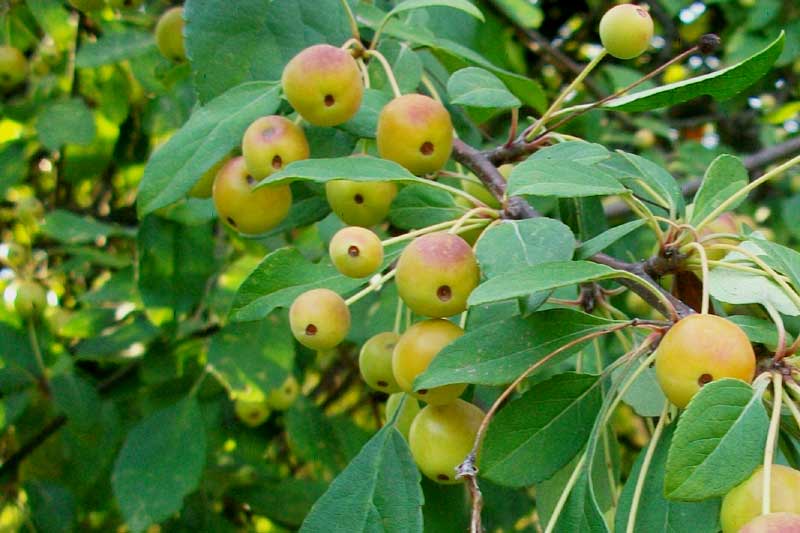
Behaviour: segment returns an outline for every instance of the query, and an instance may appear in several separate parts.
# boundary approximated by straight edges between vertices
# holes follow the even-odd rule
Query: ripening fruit
[[[31,318],[40,315],[45,308],[47,303],[47,295],[45,290],[38,282],[30,280],[18,280],[10,285],[6,290],[14,290],[13,306],[17,313],[23,318]]]
[[[453,138],[453,127],[449,113],[442,104],[427,96],[418,94],[409,94],[395,98],[382,109],[378,119],[376,139],[380,156],[398,163],[414,174],[421,175],[437,171],[445,165],[451,154]]]
[[[741,232],[741,227],[739,221],[734,213],[729,212],[725,212],[702,228],[698,236],[702,238],[715,234],[732,234],[739,235]],[[709,250],[708,247],[714,244],[725,244],[736,245],[740,242],[735,239],[722,237],[702,242],[706,250],[706,255],[709,260],[722,260],[730,251],[723,249],[713,250]]]
[[[653,20],[647,10],[633,4],[621,4],[612,8],[605,13],[600,21],[599,30],[601,42],[610,55],[620,59],[631,59],[640,55],[648,48],[654,32]]]
[[[759,466],[751,477],[733,489],[723,498],[720,517],[723,533],[732,533],[739,532],[741,528],[761,514],[761,510],[763,490],[763,466]],[[774,464],[771,469],[770,512],[775,513],[789,513],[800,514],[800,472],[786,466]]]
[[[244,424],[250,427],[256,427],[262,424],[269,418],[270,412],[270,407],[263,393],[259,390],[253,389],[239,395],[235,398],[234,409],[237,416]]]
[[[186,55],[183,31],[184,27],[183,12],[183,7],[174,7],[163,13],[157,23],[155,30],[156,45],[163,56],[175,62],[182,62],[186,60]]]
[[[460,396],[466,388],[466,384],[453,384],[417,391],[413,390],[414,381],[421,373],[425,371],[431,362],[442,349],[464,333],[461,328],[449,321],[440,319],[430,319],[415,324],[406,330],[397,342],[392,357],[392,371],[400,389],[430,404],[443,404],[451,402]]]
[[[300,389],[299,384],[294,376],[290,374],[284,382],[279,388],[271,390],[267,396],[267,403],[271,408],[280,411],[288,410],[294,403],[299,395]]]
[[[218,172],[230,159],[226,157],[221,160],[206,171],[190,190],[188,196],[193,198],[206,199],[212,197],[213,185],[214,181]]]
[[[104,5],[104,0],[68,0],[69,4],[75,8],[81,11],[86,12],[93,11],[101,9]]]
[[[419,403],[415,397],[399,392],[390,395],[386,403],[386,423],[391,421],[400,404],[400,402],[405,395],[406,399],[402,409],[398,416],[395,426],[408,441],[410,428],[414,419],[420,411]]]
[[[457,483],[455,468],[461,464],[472,450],[478,429],[484,417],[483,411],[476,406],[462,400],[456,400],[449,405],[430,405],[421,410],[412,423],[409,434],[409,446],[413,457],[420,470],[429,478],[439,483],[446,484]]]
[[[0,262],[9,266],[9,267],[16,268],[20,267],[28,261],[29,257],[28,251],[25,247],[13,242],[8,243],[0,243]]]
[[[360,107],[364,89],[358,65],[348,51],[326,44],[321,44],[306,48],[291,59],[284,69],[281,80],[284,93],[292,107],[309,123],[319,126],[334,126],[345,122],[354,116]]]
[[[344,180],[336,180],[326,182],[326,196],[329,204],[334,213],[344,222],[349,225],[367,227],[375,225],[383,221],[389,212],[392,202],[397,194],[397,186],[391,182],[368,182]]]
[[[281,169],[286,165],[294,161],[308,159],[310,152],[309,146],[303,129],[290,120],[278,115],[272,115],[258,118],[245,131],[242,142],[242,153],[250,174],[259,180]]]
[[[748,338],[740,327],[727,319],[713,315],[694,314],[680,320],[665,334],[658,348],[655,365],[658,381],[665,394],[672,403],[681,408],[686,407],[693,396],[699,391],[700,387],[714,380],[724,378],[738,378],[749,383],[753,379],[756,366],[755,354]]]
[[[296,298],[291,306],[289,315],[291,329],[296,339],[306,347],[317,350],[327,350],[336,346],[344,340],[349,330],[351,322],[350,312],[344,300],[336,293],[328,289],[321,288],[307,291]]]
[[[248,172],[243,157],[237,157],[232,159],[218,172],[214,182],[212,195],[216,209],[221,219],[233,228],[244,234],[258,234],[263,233],[275,227],[287,217],[292,201],[292,194],[288,185],[265,186],[257,189],[253,189],[257,182]]]
[[[738,533],[800,533],[800,514],[781,512],[778,512],[760,516],[747,523]]]
[[[361,374],[367,385],[376,390],[388,393],[398,393],[401,389],[393,375],[392,363],[393,351],[400,337],[396,332],[384,332],[371,337],[362,347],[359,357],[359,367]]]
[[[644,128],[636,131],[634,135],[633,142],[635,147],[639,149],[647,149],[652,148],[655,144],[657,140],[655,135],[652,130]]]
[[[396,279],[399,295],[405,303],[414,313],[430,317],[449,317],[466,310],[468,297],[479,281],[479,268],[472,248],[459,236],[443,232],[436,232],[416,238],[404,249],[397,263]]]
[[[0,45],[0,90],[8,90],[20,84],[26,79],[28,68],[28,63],[26,58],[22,52],[17,48],[5,45]]]
[[[332,238],[329,247],[329,254],[334,265],[340,273],[353,278],[363,278],[376,272],[382,264],[384,255],[383,247],[380,238],[373,232],[363,227],[351,226],[339,230]]]

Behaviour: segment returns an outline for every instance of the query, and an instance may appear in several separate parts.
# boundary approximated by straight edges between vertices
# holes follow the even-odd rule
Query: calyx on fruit
[[[335,234],[331,240],[329,247],[329,253],[334,266],[344,275],[354,278],[363,278],[376,272],[382,264],[384,255],[383,247],[380,238],[373,232],[363,227],[351,226],[342,229]]]
[[[369,182],[345,180],[335,180],[326,182],[326,196],[329,204],[334,213],[344,222],[349,225],[367,227],[375,225],[383,221],[389,212],[392,202],[397,194],[397,186],[392,182]]]
[[[297,297],[290,307],[289,317],[291,329],[295,337],[301,344],[316,350],[328,350],[340,344],[345,338],[350,329],[351,319],[349,310],[344,300],[336,293],[328,289],[321,288],[309,290]]]
[[[245,131],[242,142],[242,152],[249,173],[255,178],[260,180],[282,169],[291,162],[306,159],[310,156],[309,146],[303,129],[290,120],[278,115],[272,115],[256,119]]]

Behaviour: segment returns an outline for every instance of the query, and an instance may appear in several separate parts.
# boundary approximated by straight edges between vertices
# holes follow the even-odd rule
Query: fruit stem
[[[195,396],[204,382],[206,378],[210,372],[210,368],[207,364],[203,369],[203,371],[195,382],[192,386],[187,396]]]
[[[775,325],[778,333],[778,337],[776,351],[772,361],[775,363],[781,360],[785,357],[787,349],[786,342],[786,329],[782,317],[772,304],[765,302],[764,307]]]
[[[397,302],[396,311],[393,329],[394,334],[400,334],[403,312],[403,301],[398,294],[397,298]]]
[[[608,53],[604,48],[597,56],[590,61],[565,89],[561,92],[557,98],[537,121],[533,125],[526,134],[525,139],[528,143],[536,138],[541,127],[545,125],[555,112],[559,110],[567,98],[583,81],[586,77],[602,60]]]
[[[398,97],[402,95],[396,79],[390,64],[384,55],[376,50],[371,48],[365,52],[365,57],[375,57],[380,62],[390,84],[394,97]]]
[[[427,75],[423,73],[421,76],[421,82],[429,93],[432,98],[438,102],[444,105],[442,100],[440,96],[431,79]]]
[[[382,241],[382,245],[384,248],[403,241],[412,239],[418,236],[437,231],[446,229],[458,223],[459,219],[456,219],[414,230],[398,236]],[[475,224],[488,222],[488,219],[476,219],[474,222]]]
[[[370,293],[379,291],[385,283],[393,278],[396,273],[396,269],[393,269],[376,280],[374,278],[370,279],[366,287],[345,300],[345,304],[349,306],[357,302]]]
[[[27,328],[30,342],[37,366],[40,372],[42,383],[44,383],[47,389],[48,377],[47,379],[46,369],[37,334],[34,322],[35,318],[32,317],[27,320]]]
[[[552,533],[569,496],[581,474],[586,462],[587,456],[587,452],[584,452],[576,465],[559,498],[543,533]]]
[[[360,34],[356,18],[347,0],[341,0],[341,3],[348,17],[352,35],[356,41],[361,42]]]
[[[692,248],[697,251],[700,258],[700,262],[702,275],[702,299],[701,314],[706,315],[709,311],[709,265],[707,255],[704,247],[696,242],[692,242],[687,245],[687,248]]]
[[[726,199],[696,226],[698,232],[706,225],[715,219],[724,212],[728,210],[737,202],[742,198],[746,197],[747,194],[767,181],[781,174],[790,168],[800,163],[800,155],[798,155],[762,175]]]
[[[454,223],[454,225],[447,231],[452,234],[457,234],[468,219],[478,215],[484,214],[495,219],[499,217],[499,213],[495,210],[487,207],[477,207],[468,211]]]
[[[626,533],[634,533],[639,504],[644,486],[652,459],[664,428],[668,413],[670,404],[665,401],[659,420],[653,433],[643,460],[637,479],[632,500],[626,528]]]
[[[651,211],[639,200],[631,194],[625,194],[620,196],[620,199],[626,204],[628,205],[632,212],[640,218],[646,221],[655,234],[659,243],[664,243],[664,237],[663,232],[660,227],[657,220]]]
[[[783,397],[783,401],[790,411],[791,412],[797,426],[800,430],[800,410],[795,403],[791,397],[789,391],[787,390]]]
[[[770,513],[771,505],[771,475],[776,441],[780,424],[783,384],[783,379],[780,373],[776,372],[772,374],[773,394],[773,406],[769,429],[766,442],[763,468],[762,503],[761,514],[765,515]]]
[[[517,135],[518,126],[519,120],[519,108],[514,107],[511,111],[511,122],[509,130],[509,135],[505,146],[508,147],[512,145]]]
[[[365,63],[362,58],[358,58],[357,64],[362,74],[362,78],[365,89],[371,89],[371,84],[368,69]]]

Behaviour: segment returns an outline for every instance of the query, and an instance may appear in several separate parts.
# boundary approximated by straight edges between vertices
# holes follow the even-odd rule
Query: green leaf
[[[498,484],[515,487],[523,487],[548,479],[569,462],[585,445],[602,402],[599,376],[584,374],[564,373],[536,385],[521,397],[504,407],[492,421],[483,445],[480,466],[482,475]]]
[[[143,354],[144,349],[131,351],[135,347],[144,347],[158,337],[160,332],[142,313],[136,313],[117,326],[106,330],[100,335],[89,338],[77,344],[74,350],[76,357],[81,360],[104,360],[123,353],[127,359]]]
[[[521,101],[508,90],[500,79],[493,74],[483,69],[475,67],[470,67],[456,71],[448,80],[447,89],[452,104],[476,108],[504,109],[517,108],[522,105]]]
[[[231,491],[231,496],[234,500],[248,505],[252,510],[254,514],[265,516],[279,523],[296,527],[300,525],[309,512],[313,504],[320,498],[327,488],[327,483],[307,479],[289,478],[276,482],[271,481],[251,486],[237,487]]]
[[[284,67],[292,57],[308,46],[321,43],[328,43],[339,46],[351,36],[347,16],[339,0],[237,0],[235,9],[230,9],[230,0],[191,0],[186,2],[184,16],[187,22],[185,30],[187,54],[190,58],[196,88],[201,102],[207,102],[240,84],[255,80],[279,81]]]
[[[346,466],[348,460],[338,439],[333,421],[323,413],[321,409],[301,395],[287,412],[285,418],[288,443],[293,453],[303,460],[320,464],[330,472],[337,472]]]
[[[531,29],[535,29],[539,28],[543,20],[544,16],[540,7],[531,3],[527,0],[497,0],[493,3],[501,12],[511,19],[514,23],[522,28]]]
[[[653,454],[638,503],[636,521],[634,531],[670,531],[674,532],[687,531],[694,533],[715,533],[719,531],[718,520],[720,505],[720,499],[712,499],[700,502],[682,502],[665,499],[663,490],[668,451],[672,443],[675,427],[675,423],[665,428]],[[626,531],[631,509],[635,487],[639,478],[646,448],[639,453],[629,478],[622,491],[616,516],[616,524],[615,531]]]
[[[674,500],[697,501],[724,495],[734,487],[749,477],[753,471],[762,461],[769,420],[761,399],[765,385],[755,391],[749,384],[733,379],[722,379],[705,385],[691,401],[679,420],[667,459],[664,490],[667,497]]]
[[[651,367],[644,370],[629,386],[623,395],[622,400],[627,404],[633,408],[635,412],[641,416],[652,417],[658,416],[663,412],[664,405],[667,400],[657,380],[655,369]],[[623,379],[629,375],[623,370],[618,375],[619,379]]]
[[[93,42],[89,41],[84,42],[78,51],[76,58],[76,66],[80,68],[92,68],[125,60],[147,53],[155,48],[155,43],[152,32],[148,32],[127,28],[122,30],[103,34],[100,38]]]
[[[370,156],[345,157],[322,159],[311,159],[296,161],[289,164],[284,169],[269,176],[260,182],[258,186],[284,184],[297,180],[324,183],[335,180],[368,181],[392,181],[433,185],[431,181],[415,176],[403,167],[395,162]]]
[[[585,261],[558,261],[531,266],[500,277],[489,279],[477,287],[471,294],[468,301],[469,305],[477,305],[526,296],[533,293],[592,281],[596,281],[629,276],[626,272],[618,270],[596,263]]]
[[[512,381],[530,366],[568,343],[576,341],[585,335],[601,331],[619,323],[570,309],[552,309],[534,313],[526,317],[517,316],[492,322],[484,326],[470,331],[447,346],[436,356],[424,373],[414,381],[415,390],[453,383],[472,383],[486,385],[502,385]],[[575,353],[589,341],[584,341],[566,349],[548,363],[552,365]]]
[[[756,303],[767,306],[771,306],[782,313],[791,316],[800,316],[800,309],[786,294],[783,289],[769,278],[748,272],[733,270],[722,267],[718,267],[710,271],[708,279],[708,286],[710,294],[715,298],[726,303],[739,304],[745,304]]]
[[[326,493],[317,501],[300,529],[301,533],[345,533],[368,532],[403,533],[423,531],[422,512],[423,497],[420,485],[420,475],[415,465],[405,440],[393,426],[387,425],[374,436],[344,471],[335,479]]]
[[[132,237],[136,235],[135,230],[122,227],[116,224],[105,223],[90,217],[78,215],[66,210],[57,209],[47,213],[41,228],[44,234],[59,242],[76,244],[81,243],[93,243],[99,238],[118,237],[116,236]]]
[[[575,255],[577,259],[587,259],[596,254],[604,250],[637,229],[644,225],[646,221],[641,219],[637,219],[620,225],[610,229],[591,239],[580,244],[575,251]]]
[[[233,303],[231,311],[231,319],[235,321],[257,320],[265,317],[278,307],[289,307],[296,297],[308,290],[315,288],[327,288],[340,293],[349,292],[362,284],[364,280],[357,280],[341,275],[327,259],[319,263],[309,262],[295,247],[286,247],[267,255],[264,259],[240,286]]]
[[[405,0],[394,7],[386,16],[387,19],[400,13],[416,9],[431,7],[450,7],[464,12],[481,21],[485,20],[483,15],[479,9],[473,4],[467,0]]]
[[[259,389],[266,393],[281,386],[291,370],[295,354],[293,338],[286,317],[281,314],[274,313],[265,319],[251,322],[229,324],[212,337],[208,355],[208,363],[214,369],[216,377],[220,377],[230,391],[242,392],[250,387]]]
[[[679,185],[673,176],[663,168],[649,160],[637,155],[620,151],[617,155],[622,157],[628,165],[623,165],[618,157],[602,165],[605,169],[613,174],[627,187],[640,196],[648,199],[665,209],[673,218],[681,214],[684,208],[683,194]],[[614,172],[621,172],[621,175]]]
[[[753,236],[754,242],[774,263],[773,267],[788,277],[795,290],[800,291],[800,254],[795,250],[777,243],[772,242],[766,239]]]
[[[36,127],[40,142],[47,148],[54,151],[59,149],[65,144],[69,143],[83,145],[88,145],[94,140],[96,132],[94,118],[91,112],[82,99],[78,98],[53,102],[45,106],[37,118]]]
[[[388,217],[393,226],[403,229],[417,229],[456,219],[465,213],[466,209],[457,205],[450,193],[422,185],[413,185],[402,188],[394,200]]]
[[[75,500],[72,493],[64,487],[51,481],[43,481],[32,479],[24,484],[24,488],[30,510],[30,517],[37,530],[50,533],[68,533],[74,530],[74,522],[76,517]],[[6,505],[14,505],[12,502]]]
[[[7,189],[19,183],[24,180],[27,174],[28,170],[27,160],[25,156],[26,144],[24,141],[10,141],[0,145],[0,197],[5,197]]]
[[[749,183],[748,172],[739,158],[724,154],[716,158],[707,169],[701,185],[694,198],[692,215],[688,223],[695,225],[702,221],[724,202]],[[734,209],[746,198],[742,197],[739,201],[729,207],[730,211]]]
[[[138,212],[141,217],[181,199],[201,177],[203,173],[227,155],[231,149],[239,145],[245,129],[258,117],[274,113],[280,104],[279,90],[273,83],[261,82],[252,82],[237,86],[195,111],[183,127],[163,146],[154,153],[149,160],[138,193]]]
[[[778,333],[774,322],[770,320],[746,315],[735,315],[726,317],[727,319],[736,324],[744,331],[752,343],[760,343],[770,347],[776,347],[778,343]],[[791,334],[787,332],[787,341],[790,345],[794,339]]]
[[[570,161],[578,163],[582,165],[589,166],[608,160],[613,155],[603,146],[596,143],[591,143],[584,141],[568,141],[553,145],[537,151],[528,158],[528,160],[557,162]]]
[[[598,166],[587,166],[574,161],[564,160],[557,161],[544,159],[538,160],[529,159],[514,167],[509,178],[508,191],[509,196],[519,195],[552,196],[570,198],[578,197],[625,194],[627,190],[619,181]]]
[[[190,396],[169,407],[154,412],[131,429],[117,458],[111,480],[114,494],[125,521],[134,533],[142,531],[150,525],[166,519],[181,509],[184,497],[197,488],[204,468],[206,457],[206,434],[202,415],[194,397]]]
[[[369,138],[374,139],[376,136],[377,124],[380,113],[384,106],[393,98],[385,92],[372,89],[365,89],[360,108],[354,117],[341,125],[342,129],[360,138]]]
[[[703,95],[708,95],[718,100],[726,100],[746,89],[766,74],[781,54],[785,40],[785,35],[782,31],[780,36],[764,49],[741,62],[721,70],[693,78],[627,95],[610,101],[603,107],[632,112],[645,111],[679,104]]]

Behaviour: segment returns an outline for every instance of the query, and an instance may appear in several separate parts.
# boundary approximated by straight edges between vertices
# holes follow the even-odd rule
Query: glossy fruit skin
[[[386,404],[386,423],[392,420],[394,414],[400,406],[400,402],[405,395],[406,399],[403,408],[399,415],[395,425],[396,428],[408,441],[410,428],[415,418],[421,409],[419,403],[416,398],[400,392],[389,395]]]
[[[746,524],[744,527],[739,530],[739,533],[800,533],[800,514],[796,514],[783,512],[777,512],[759,516]]]
[[[655,365],[658,382],[668,399],[679,408],[685,408],[691,399],[699,390],[702,384],[721,378],[737,378],[750,383],[753,379],[756,367],[756,358],[748,337],[740,327],[727,319],[718,316],[694,314],[680,320],[665,334],[658,348]]]
[[[600,22],[599,29],[600,38],[603,45],[612,56],[621,59],[631,59],[640,55],[648,49],[654,32],[653,20],[647,10],[633,4],[622,4],[609,9],[603,16]]]
[[[720,522],[724,533],[734,533],[761,514],[763,487],[763,466],[759,466],[751,477],[733,489],[723,498],[720,516]],[[800,471],[781,465],[773,464],[771,474],[771,502],[770,509],[772,513],[782,512],[800,514]]]
[[[379,155],[383,158],[397,162],[414,174],[421,175],[438,171],[444,166],[451,154],[453,139],[453,127],[449,113],[442,104],[427,96],[418,94],[409,94],[395,98],[384,107],[379,115],[376,138]]]
[[[271,390],[267,396],[267,404],[273,409],[279,411],[284,411],[290,408],[295,402],[300,392],[300,388],[299,384],[294,376],[290,374],[284,382],[279,388]]]
[[[467,306],[467,299],[474,288],[478,285],[480,274],[478,265],[472,249],[467,242],[459,236],[443,232],[436,232],[416,238],[404,249],[397,263],[396,280],[399,294],[402,299],[414,313],[430,317],[449,317],[464,311]]]
[[[391,332],[382,332],[372,337],[363,344],[359,356],[359,368],[362,376],[367,385],[376,390],[388,393],[398,393],[401,389],[393,375],[392,363],[393,351],[401,335]]]
[[[85,12],[98,10],[104,7],[104,0],[68,0],[68,3],[75,8],[81,11]]]
[[[218,172],[229,160],[229,158],[224,158],[206,171],[190,190],[188,194],[191,198],[205,199],[210,198],[212,195],[214,181]]]
[[[215,178],[212,193],[215,206],[220,218],[234,229],[244,234],[258,234],[263,233],[275,227],[287,217],[292,201],[292,194],[288,185],[268,186],[253,190],[256,180],[249,176],[243,157],[235,157],[224,165]]]
[[[163,56],[175,62],[182,62],[186,60],[185,42],[183,32],[184,28],[183,11],[183,7],[174,7],[163,13],[157,23],[155,30],[156,45]]]
[[[735,214],[730,212],[722,213],[722,214],[714,220],[710,222],[701,229],[698,236],[702,238],[715,234],[741,234],[741,225]],[[725,244],[736,245],[739,241],[728,238],[717,238],[703,242],[705,248],[708,260],[721,260],[731,251],[722,249],[716,250],[710,250],[706,247],[716,244]]]
[[[334,265],[340,273],[353,278],[363,278],[376,272],[383,262],[384,252],[380,238],[373,232],[363,227],[351,226],[339,230],[332,238],[329,247],[329,254]]]
[[[269,417],[271,413],[269,405],[263,394],[260,390],[254,390],[241,394],[235,398],[234,409],[237,416],[244,424],[250,427],[256,427],[264,423]]]
[[[340,344],[345,338],[350,328],[351,318],[349,310],[343,299],[336,293],[328,289],[321,288],[309,290],[297,297],[291,306],[289,314],[291,329],[297,341],[309,348],[317,350],[328,350]]]
[[[282,169],[291,162],[308,158],[310,154],[310,149],[303,129],[284,117],[275,115],[258,118],[245,131],[242,142],[242,153],[249,171],[252,176],[259,180]]]
[[[389,212],[392,202],[397,194],[397,185],[391,182],[367,182],[344,180],[335,180],[326,183],[326,196],[329,204],[334,213],[344,222],[348,225],[366,227],[373,226],[383,221]]]
[[[414,392],[413,387],[415,378],[426,370],[430,363],[442,349],[464,333],[462,329],[451,322],[440,319],[430,319],[415,324],[406,330],[397,342],[392,357],[392,370],[395,378],[401,390],[427,403],[437,405],[449,403],[458,398],[466,388],[466,384],[452,384]]]
[[[20,84],[26,79],[28,71],[28,61],[22,52],[18,49],[14,47],[5,45],[0,45],[0,90],[8,90]]]
[[[428,405],[415,417],[409,432],[409,446],[413,457],[421,472],[435,482],[443,484],[452,484],[461,482],[456,479],[455,468],[463,462],[472,449],[477,432],[484,416],[483,411],[476,406],[462,400],[458,400],[448,405]]]
[[[292,107],[309,123],[319,126],[334,126],[345,122],[354,116],[360,107],[364,90],[360,72],[356,62],[348,51],[326,44],[321,44],[306,48],[291,59],[284,69],[281,80],[284,93]]]
[[[15,311],[23,318],[28,319],[40,315],[47,305],[47,295],[45,289],[37,282],[30,280],[19,280],[10,286],[15,290],[15,295],[13,303]]]

